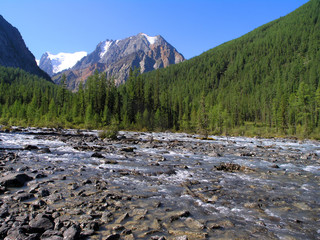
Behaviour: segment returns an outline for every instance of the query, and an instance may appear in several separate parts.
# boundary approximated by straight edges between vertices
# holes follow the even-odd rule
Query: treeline
[[[20,70],[0,68],[0,118],[2,123],[13,124],[95,128],[115,126],[123,129],[188,131],[209,134],[262,135],[266,136],[285,135],[320,138],[320,67],[320,25],[319,18],[320,0],[312,0],[293,13],[263,26],[240,38],[224,44],[188,61],[139,76],[137,69],[131,72],[126,84],[116,87],[112,79],[107,79],[105,74],[96,72],[93,76],[89,77],[85,85],[80,85],[78,92],[72,93],[66,89],[65,77],[59,87],[44,80],[38,79]]]

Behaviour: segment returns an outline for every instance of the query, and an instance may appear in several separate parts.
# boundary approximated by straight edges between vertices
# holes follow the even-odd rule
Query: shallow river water
[[[320,239],[320,144],[316,141],[301,141],[285,139],[268,139],[237,137],[228,137],[209,136],[214,140],[200,140],[197,136],[180,133],[154,133],[120,132],[121,141],[95,141],[79,142],[71,136],[79,134],[72,130],[67,131],[68,137],[63,138],[44,134],[45,130],[29,129],[25,132],[13,133],[0,133],[0,150],[8,149],[19,154],[21,161],[26,165],[44,169],[53,164],[63,168],[63,173],[67,174],[76,171],[85,179],[96,177],[107,182],[109,187],[132,197],[131,204],[137,208],[148,209],[148,214],[143,223],[151,226],[156,218],[160,225],[154,234],[172,237],[184,233],[191,239],[201,238],[214,239]],[[183,216],[178,221],[165,221],[172,211],[187,211],[191,214],[192,221]],[[49,148],[50,152],[20,150],[27,145],[34,145],[41,149]],[[102,239],[108,230],[107,225],[91,239]],[[97,131],[88,132],[82,134],[97,136]],[[101,153],[102,157],[91,156],[95,152]],[[151,233],[144,239],[150,239]],[[58,173],[52,171],[52,176]]]

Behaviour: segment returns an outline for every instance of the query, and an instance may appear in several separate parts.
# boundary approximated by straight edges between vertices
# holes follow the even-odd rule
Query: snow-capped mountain
[[[59,83],[63,72],[67,78],[67,86],[71,89],[77,89],[80,82],[85,80],[97,70],[100,72],[106,72],[109,78],[114,77],[116,84],[120,84],[126,81],[130,68],[139,68],[141,73],[164,67],[184,61],[184,57],[160,35],[153,37],[143,33],[120,40],[108,40],[100,42],[94,51],[81,59],[73,67],[53,76],[53,81]]]
[[[51,76],[60,72],[68,69],[73,67],[76,63],[84,57],[87,56],[87,52],[81,51],[82,52],[68,53],[60,53],[55,55],[48,52],[44,53],[41,58],[39,62],[39,67],[46,72]]]

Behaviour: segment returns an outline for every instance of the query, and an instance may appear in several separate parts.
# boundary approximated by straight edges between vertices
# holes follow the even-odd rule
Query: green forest
[[[161,131],[168,130],[200,133],[204,135],[213,134],[258,136],[290,136],[302,138],[320,138],[320,24],[320,0],[312,0],[292,13],[260,27],[244,36],[221,45],[182,63],[140,75],[138,69],[131,70],[127,83],[116,87],[112,79],[107,79],[105,74],[97,72],[88,78],[85,84],[80,86],[78,92],[73,93],[66,89],[65,77],[59,86],[18,69],[0,67],[0,124],[11,125],[86,128],[105,128],[130,129],[146,131]]]

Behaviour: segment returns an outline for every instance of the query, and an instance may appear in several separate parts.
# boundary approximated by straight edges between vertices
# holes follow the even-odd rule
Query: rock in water
[[[25,183],[29,181],[33,180],[33,178],[23,173],[13,173],[11,174],[10,174],[1,178],[0,179],[0,185],[7,187],[20,187],[24,186]]]
[[[33,219],[29,222],[29,226],[36,232],[42,233],[46,231],[47,230],[52,230],[54,228],[54,224],[52,220],[45,216],[40,214],[34,219]]]
[[[64,236],[64,240],[75,240],[79,239],[80,234],[80,230],[81,231],[79,226],[74,224],[75,225],[73,225],[66,230],[63,235]]]

